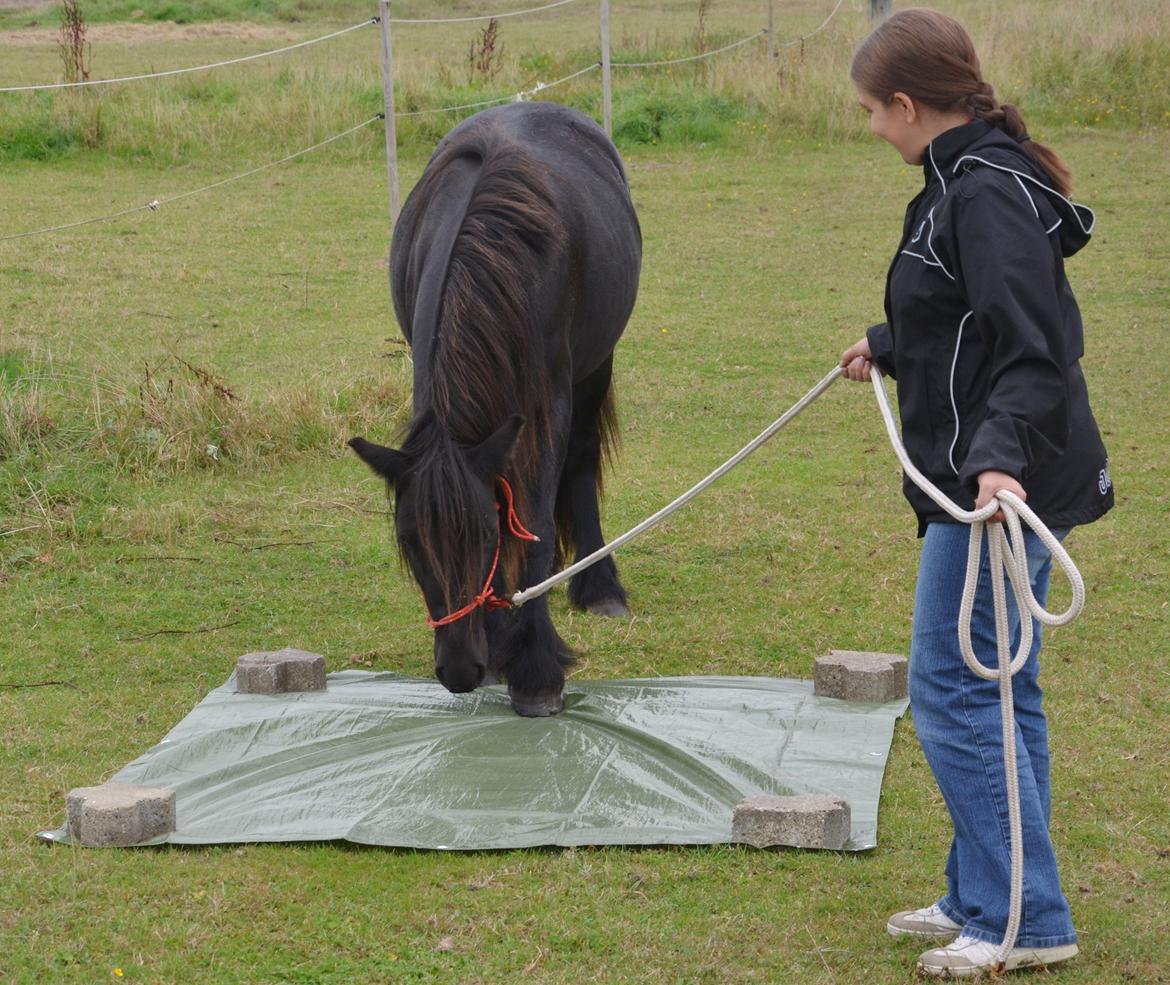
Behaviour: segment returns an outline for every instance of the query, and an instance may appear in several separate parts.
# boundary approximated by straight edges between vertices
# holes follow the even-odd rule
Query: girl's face
[[[877,136],[889,143],[897,150],[907,164],[920,164],[928,140],[923,132],[921,119],[913,102],[904,93],[898,92],[887,103],[858,88],[857,92],[861,107],[869,114],[871,131]]]

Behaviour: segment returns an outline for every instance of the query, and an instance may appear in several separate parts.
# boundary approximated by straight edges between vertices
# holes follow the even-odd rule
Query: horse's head
[[[401,554],[421,589],[435,632],[435,671],[440,682],[452,693],[471,692],[483,682],[489,663],[483,604],[474,606],[462,617],[447,623],[443,617],[456,613],[476,600],[486,588],[501,543],[495,486],[496,478],[504,472],[524,419],[513,417],[485,440],[471,447],[462,447],[444,436],[441,442],[414,442],[409,439],[402,450],[386,448],[356,437],[348,444],[393,490],[397,539]]]

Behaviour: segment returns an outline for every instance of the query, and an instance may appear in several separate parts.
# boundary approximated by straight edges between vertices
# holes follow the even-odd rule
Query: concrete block
[[[126,847],[136,845],[174,831],[176,826],[176,792],[171,789],[119,783],[108,783],[102,786],[76,788],[67,794],[67,830],[71,840],[87,847]]]
[[[815,695],[859,702],[884,702],[905,698],[908,693],[908,659],[900,655],[869,652],[831,650],[827,656],[815,660],[814,691]]]
[[[732,823],[732,841],[762,848],[777,846],[838,850],[843,849],[851,834],[851,811],[847,801],[835,795],[807,794],[794,796],[757,795],[746,798],[734,808]]]
[[[323,656],[292,648],[286,648],[276,652],[255,652],[243,655],[237,661],[236,675],[238,691],[244,693],[271,694],[326,690],[325,664]]]

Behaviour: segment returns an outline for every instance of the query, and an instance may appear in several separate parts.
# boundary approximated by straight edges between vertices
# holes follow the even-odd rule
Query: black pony
[[[396,316],[413,350],[413,414],[400,451],[355,438],[349,444],[393,488],[399,548],[423,593],[435,639],[436,676],[451,692],[466,692],[504,677],[517,713],[543,717],[561,711],[565,668],[571,655],[550,621],[545,597],[509,612],[509,592],[542,581],[563,558],[588,554],[603,544],[598,509],[601,458],[617,435],[611,385],[612,353],[634,306],[641,261],[641,236],[620,157],[597,123],[579,112],[551,103],[519,103],[480,112],[445,136],[409,197],[394,232],[390,276]],[[629,614],[615,564],[609,558],[570,580],[571,604],[605,616]]]

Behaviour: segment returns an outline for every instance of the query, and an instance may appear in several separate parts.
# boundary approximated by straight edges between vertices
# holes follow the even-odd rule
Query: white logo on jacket
[[[1098,488],[1102,496],[1107,494],[1112,487],[1112,483],[1108,473],[1108,461],[1106,460],[1105,466],[1100,470],[1098,478]]]

